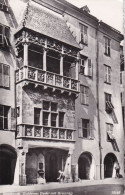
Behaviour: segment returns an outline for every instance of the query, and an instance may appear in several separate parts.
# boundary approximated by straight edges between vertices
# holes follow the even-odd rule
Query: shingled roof
[[[80,49],[80,48],[79,44],[76,41],[66,23],[64,20],[62,15],[55,13],[51,10],[44,7],[32,1],[30,1],[22,23],[22,27],[26,26],[25,27],[34,31],[42,34],[57,40],[65,43],[72,46]],[[18,28],[21,29],[21,26]]]

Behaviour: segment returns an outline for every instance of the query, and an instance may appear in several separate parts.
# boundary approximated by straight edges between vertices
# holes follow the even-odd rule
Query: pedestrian
[[[65,176],[63,171],[59,170],[59,177],[56,179],[60,181],[58,182],[64,182]]]
[[[119,163],[118,163],[115,168],[116,170],[116,174],[115,178],[120,178],[120,167]]]

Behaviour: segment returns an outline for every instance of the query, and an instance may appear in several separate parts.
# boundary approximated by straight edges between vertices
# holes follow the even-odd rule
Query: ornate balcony
[[[76,130],[72,129],[68,129],[52,127],[40,126],[24,124],[22,124],[17,126],[17,138],[22,138],[26,137],[24,138],[45,139],[54,140],[61,141],[59,140],[66,141],[75,141],[74,138],[74,131]]]
[[[68,77],[63,76],[50,72],[41,70],[41,69],[36,68],[28,66],[24,66],[17,70],[16,71],[16,83],[27,80],[28,81],[34,82],[38,84],[46,85],[54,87],[63,89],[63,90],[67,89],[66,90],[72,91],[76,93],[79,92],[78,84],[78,80],[73,79]]]

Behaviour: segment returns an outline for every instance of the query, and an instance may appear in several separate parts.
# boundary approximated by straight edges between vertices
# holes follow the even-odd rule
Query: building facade
[[[102,179],[110,177],[115,177],[115,166],[119,163],[122,176],[124,171],[123,155],[123,132],[122,113],[120,93],[120,74],[118,74],[120,62],[120,43],[123,38],[120,32],[107,25],[90,14],[87,5],[80,9],[63,0],[41,0],[20,1],[16,2],[12,0],[6,2],[3,0],[0,6],[0,13],[2,20],[0,30],[0,57],[1,83],[0,109],[1,114],[0,119],[0,175],[0,184],[18,184],[22,185],[39,183],[41,177],[43,178],[42,182],[56,182],[58,177],[58,170],[64,170],[66,181],[77,181],[80,179]]]

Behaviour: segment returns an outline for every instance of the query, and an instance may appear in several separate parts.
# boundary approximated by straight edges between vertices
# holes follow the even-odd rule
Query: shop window
[[[105,43],[105,55],[110,56],[111,54],[110,41],[110,39],[106,37],[104,37]]]
[[[89,88],[85,86],[81,85],[80,88],[81,104],[88,105],[89,99],[89,95],[88,97],[89,93]]]
[[[64,127],[64,114],[66,113],[62,112],[59,112],[59,127]]]
[[[10,28],[6,26],[0,24],[0,47],[6,49],[10,48],[8,47],[11,46],[10,42],[9,38],[10,40]]]
[[[0,10],[5,11],[3,12],[8,12],[8,6],[6,0],[0,0]]]
[[[40,115],[41,109],[39,108],[34,108],[34,124],[38,124],[39,126],[40,122]]]
[[[111,94],[105,93],[105,109],[107,113],[112,113],[112,112],[114,108],[114,107],[111,101]]]
[[[110,84],[111,84],[111,67],[110,67],[106,65],[104,65],[104,74],[105,74],[104,78],[104,82]]]
[[[88,45],[88,35],[87,30],[88,32],[88,27],[82,24],[80,24],[80,43],[87,45]]]
[[[0,64],[0,87],[2,87],[8,89],[10,86],[10,67],[9,66],[4,64]]]
[[[0,130],[4,130],[8,129],[8,117],[9,107],[7,106],[0,105]]]

